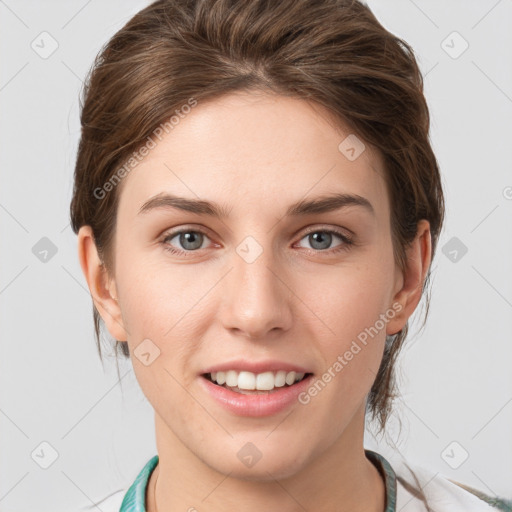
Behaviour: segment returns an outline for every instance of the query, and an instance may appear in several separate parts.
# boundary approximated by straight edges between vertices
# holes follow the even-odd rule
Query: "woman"
[[[73,230],[78,234],[79,258],[93,298],[98,350],[101,318],[125,356],[131,358],[139,384],[155,411],[157,455],[148,461],[131,487],[101,503],[102,510],[165,512],[179,510],[318,510],[323,511],[510,510],[510,503],[441,478],[430,481],[428,473],[399,471],[381,455],[362,446],[366,412],[384,429],[395,393],[393,366],[407,334],[407,323],[425,291],[444,215],[444,202],[438,166],[428,139],[429,115],[422,89],[422,78],[410,47],[384,29],[366,6],[356,1],[159,0],[138,13],[116,34],[99,55],[85,87],[71,214]]]

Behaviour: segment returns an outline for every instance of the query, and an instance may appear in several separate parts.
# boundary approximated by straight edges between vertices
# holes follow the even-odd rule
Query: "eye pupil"
[[[185,232],[180,235],[180,244],[185,248],[191,250],[200,248],[202,244],[202,238],[201,240],[202,235],[201,233],[190,231],[192,232]],[[191,246],[186,244],[192,244]]]
[[[319,231],[320,232],[315,232],[309,235],[312,240],[311,246],[316,249],[324,249],[329,247],[331,243],[332,239],[332,235],[330,233]],[[320,247],[315,246],[320,243]],[[325,246],[322,246],[322,242],[323,244]]]

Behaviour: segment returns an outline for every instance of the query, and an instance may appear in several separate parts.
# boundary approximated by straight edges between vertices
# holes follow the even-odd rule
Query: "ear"
[[[394,296],[392,302],[394,311],[398,311],[394,318],[388,322],[386,330],[386,335],[392,335],[398,333],[405,325],[408,319],[412,314],[416,308],[421,298],[424,283],[431,261],[431,240],[430,225],[427,220],[423,219],[418,222],[416,237],[406,251],[406,267],[403,272],[398,269],[395,284]]]
[[[121,309],[119,305],[117,292],[114,279],[108,276],[107,270],[99,257],[91,226],[82,226],[79,231],[78,236],[78,251],[81,268],[87,281],[90,292],[95,306],[102,318],[109,332],[116,340],[123,341],[127,341],[127,333],[121,315]]]

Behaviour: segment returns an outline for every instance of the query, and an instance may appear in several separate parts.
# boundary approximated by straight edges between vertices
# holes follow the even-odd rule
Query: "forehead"
[[[257,207],[260,214],[266,211],[277,214],[289,204],[303,198],[334,192],[357,194],[369,199],[378,214],[388,214],[387,194],[380,155],[368,145],[356,159],[352,157],[362,149],[362,142],[347,128],[334,123],[333,119],[323,107],[300,99],[255,92],[239,92],[198,104],[175,118],[172,129],[152,138],[155,143],[143,159],[122,181],[119,209],[134,216],[147,199],[157,194],[167,192],[186,197],[211,199],[233,207],[243,213],[243,209]]]

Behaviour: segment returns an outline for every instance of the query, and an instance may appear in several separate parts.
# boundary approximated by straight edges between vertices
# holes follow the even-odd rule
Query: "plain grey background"
[[[121,361],[119,382],[112,351],[101,365],[93,338],[92,302],[78,262],[76,237],[69,226],[69,206],[79,129],[79,95],[82,81],[103,43],[149,1],[0,0],[0,102],[1,106],[0,199],[0,337],[0,512],[67,512],[89,507],[118,489],[129,486],[148,459],[156,453],[152,410],[137,384],[130,361]],[[390,423],[387,441],[367,433],[365,445],[392,459],[400,452],[408,461],[493,494],[512,498],[512,170],[512,0],[373,0],[368,3],[385,27],[412,44],[425,78],[425,93],[430,106],[432,142],[441,167],[447,202],[446,222],[433,264],[432,299],[427,327],[415,336],[417,320],[400,359],[402,398]],[[398,438],[397,417],[402,418],[402,434]]]

